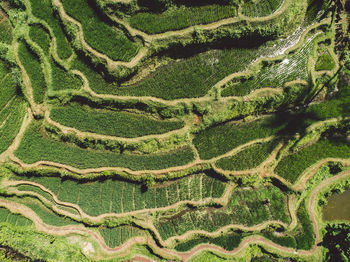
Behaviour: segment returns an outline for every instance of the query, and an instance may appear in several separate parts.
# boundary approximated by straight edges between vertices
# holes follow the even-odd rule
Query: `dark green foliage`
[[[129,20],[131,26],[138,29],[151,34],[160,33],[168,31],[172,31],[177,30],[191,26],[199,24],[206,24],[214,22],[225,18],[237,16],[238,11],[236,6],[224,5],[206,5],[208,6],[192,7],[187,7],[183,6],[179,7],[175,7],[162,13],[157,13],[141,12],[134,15]]]
[[[272,233],[264,233],[263,236],[267,238],[277,244],[285,247],[296,248],[297,244],[295,239],[291,236],[286,235],[284,236],[277,236]]]
[[[50,0],[30,0],[33,15],[45,21],[49,26],[53,32],[54,36],[56,37],[57,45],[57,50],[58,54],[61,58],[65,59],[70,57],[72,53],[71,49],[58,19],[53,13],[53,11]]]
[[[9,21],[7,20],[3,20],[0,24],[0,42],[6,43],[7,44],[11,44],[12,40],[12,29]]]
[[[287,156],[281,160],[276,168],[276,173],[280,176],[286,179],[292,183],[296,182],[304,170],[318,161],[322,159],[330,157],[339,158],[350,158],[350,147],[349,142],[344,139],[340,138],[330,138],[328,139],[323,139],[312,145]]]
[[[246,1],[242,8],[242,13],[247,16],[254,17],[261,17],[270,15],[276,11],[282,5],[283,1],[284,0],[259,0],[255,1]]]
[[[183,98],[200,97],[205,95],[210,89],[214,85],[223,78],[229,74],[244,70],[255,57],[257,50],[256,48],[247,49],[239,48],[230,48],[232,49],[216,50],[202,53],[193,57],[174,62],[171,62],[167,65],[160,68],[149,78],[137,84],[128,87],[124,87],[114,90],[95,90],[98,92],[105,92],[122,95],[143,96],[153,96],[169,100]]]
[[[98,110],[87,107],[83,107],[77,104],[70,104],[70,106],[62,107],[54,107],[51,111],[50,118],[66,126],[77,128],[78,130],[108,135],[122,137],[135,137],[153,134],[159,134],[183,127],[183,123],[179,121],[160,120],[145,116],[145,115],[119,111]]]
[[[204,236],[200,238],[195,238],[185,242],[179,244],[174,248],[178,251],[183,252],[191,250],[191,249],[200,244],[207,243],[217,245],[227,250],[232,250],[239,246],[240,243],[244,236],[248,235],[250,233],[229,233],[215,238],[211,238]]]
[[[300,206],[297,212],[297,216],[302,228],[300,229],[300,233],[295,237],[297,245],[297,249],[300,249],[307,250],[311,249],[314,244],[315,239],[314,234],[313,227],[308,214],[306,207],[305,201],[301,202]]]
[[[197,148],[202,159],[209,159],[223,154],[233,149],[238,146],[253,140],[270,136],[275,135],[285,127],[286,122],[276,122],[276,117],[265,117],[254,121],[245,123],[234,123],[228,122],[228,123],[212,127],[202,131],[197,135],[193,141],[194,144]]]
[[[53,61],[51,61],[52,82],[52,86],[55,91],[71,89],[78,89],[82,87],[82,83],[81,79],[77,76],[72,74],[71,72],[67,72]]]
[[[74,63],[73,67],[83,72],[89,80],[90,87],[97,93],[104,93],[120,95],[143,96],[153,96],[169,100],[173,99],[197,97],[205,95],[210,89],[214,85],[228,74],[244,70],[251,61],[256,57],[257,48],[246,49],[240,48],[230,48],[232,49],[216,50],[202,53],[192,57],[178,61],[174,61],[160,68],[150,77],[132,86],[124,86],[120,87],[117,83],[108,83],[96,72],[95,72],[80,60],[78,60]]]
[[[88,150],[69,145],[43,137],[39,129],[38,123],[33,123],[26,132],[19,147],[16,152],[16,155],[26,163],[33,163],[42,160],[52,161],[73,166],[82,169],[98,167],[123,167],[138,170],[161,169],[176,166],[183,165],[191,161],[194,156],[189,146],[170,153],[143,155],[115,154],[108,152]]]
[[[290,218],[287,209],[286,197],[278,188],[271,186],[267,186],[256,190],[251,189],[247,190],[238,189],[233,191],[228,206],[221,208],[202,208],[190,209],[165,219],[160,218],[155,225],[160,234],[164,240],[176,235],[180,235],[193,230],[201,230],[209,232],[214,232],[225,226],[232,224],[240,224],[248,226],[256,225],[264,222],[268,220],[279,220],[285,223],[290,223]],[[265,204],[265,200],[269,200],[269,205]],[[197,244],[197,240],[193,243]]]
[[[260,144],[253,145],[231,157],[221,159],[216,162],[216,165],[220,168],[228,170],[240,170],[251,169],[256,167],[264,161],[272,152],[277,145],[280,140],[272,140],[272,141]]]
[[[39,104],[43,103],[45,94],[46,86],[46,85],[39,58],[30,48],[29,46],[22,42],[21,42],[18,49],[20,59],[30,79],[31,85],[32,86],[34,102]]]
[[[326,261],[330,261],[349,262],[348,258],[350,257],[350,228],[349,224],[341,223],[343,224],[330,224],[326,226],[326,232],[321,243],[322,246],[326,247],[329,250],[326,254]]]
[[[35,26],[31,26],[29,30],[29,35],[31,39],[35,42],[41,47],[45,54],[48,54],[49,52],[50,42],[50,38],[47,32],[42,27],[38,25],[33,25]]]
[[[105,23],[89,4],[88,1],[80,0],[63,0],[62,2],[67,13],[76,19],[82,24],[83,28],[84,37],[89,45],[98,51],[105,54],[114,60],[128,61],[137,54],[139,47],[136,43],[131,41],[120,31],[110,25]]]

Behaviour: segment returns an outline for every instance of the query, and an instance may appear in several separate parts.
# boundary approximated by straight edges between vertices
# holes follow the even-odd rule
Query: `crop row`
[[[205,175],[193,175],[167,184],[150,188],[146,192],[143,188],[142,185],[118,180],[108,180],[101,182],[80,183],[73,180],[65,180],[61,181],[59,178],[51,177],[39,177],[23,178],[23,179],[39,183],[51,190],[62,201],[77,204],[87,213],[95,216],[106,213],[120,213],[149,208],[154,208],[165,207],[174,204],[179,201],[192,200],[197,201],[208,198],[217,198],[222,196],[225,188],[224,184],[220,181]],[[51,197],[36,187],[29,185],[22,185],[17,188],[26,191],[30,191],[38,193],[46,198],[51,201]],[[20,176],[15,179],[21,179]]]
[[[256,1],[250,1],[244,4],[242,8],[242,13],[247,16],[254,17],[261,17],[270,15],[276,11],[282,4],[284,0],[260,0]]]
[[[30,164],[43,160],[44,161],[51,161],[72,166],[81,169],[103,167],[122,167],[129,168],[133,170],[151,170],[163,169],[171,167],[184,165],[190,162],[194,157],[192,150],[189,146],[187,146],[172,152],[155,154],[144,155],[120,154],[102,151],[88,150],[50,139],[42,135],[40,131],[40,125],[37,123],[33,123],[26,131],[18,149],[17,149],[15,153],[23,162]]]
[[[54,13],[51,3],[51,0],[30,0],[31,8],[33,15],[38,18],[41,19],[47,23],[51,29],[53,34],[56,38],[57,44],[57,50],[58,54],[61,58],[65,59],[69,58],[72,54],[72,50],[68,42],[64,32],[61,26],[60,22]]]
[[[62,3],[67,13],[76,19],[82,24],[84,37],[89,45],[114,60],[119,60],[128,61],[137,54],[139,48],[138,44],[129,40],[123,33],[116,28],[113,28],[112,25],[106,23],[106,19],[102,18],[101,14],[97,14],[96,7],[90,6],[91,2],[80,0],[71,1],[69,0],[62,0]]]
[[[249,49],[239,48],[231,48],[229,49],[209,51],[192,57],[178,61],[174,61],[160,68],[148,78],[141,82],[131,86],[120,86],[116,83],[108,83],[96,72],[90,68],[80,60],[76,60],[73,65],[73,68],[82,71],[88,79],[91,89],[98,93],[104,93],[120,95],[143,96],[152,96],[169,100],[173,99],[197,97],[203,96],[209,91],[211,87],[227,75],[236,72],[244,70],[247,66],[255,57],[257,49],[253,48]]]
[[[159,120],[140,114],[118,111],[100,110],[84,107],[78,104],[70,104],[69,106],[61,107],[54,107],[50,113],[50,118],[66,126],[77,128],[78,130],[120,137],[135,137],[153,134],[159,134],[183,127],[183,123],[179,121]]]
[[[244,190],[240,189],[233,192],[227,210],[221,208],[215,209],[206,208],[200,209],[188,210],[180,215],[176,215],[170,218],[161,218],[154,224],[164,240],[174,236],[183,234],[189,231],[196,230],[203,230],[208,232],[212,232],[231,224],[239,224],[249,226],[256,225],[268,220],[280,220],[287,223],[291,220],[287,214],[286,199],[282,192],[278,189],[274,187],[268,187],[257,190]],[[267,199],[270,204],[265,204]]]
[[[182,29],[191,26],[201,24],[206,24],[214,22],[225,18],[232,17],[236,17],[238,13],[236,6],[227,5],[206,5],[208,6],[192,7],[188,7],[182,6],[178,7],[174,7],[162,13],[157,13],[141,12],[134,15],[128,20],[131,26],[147,33],[153,34]]]
[[[30,220],[19,214],[15,214],[4,208],[0,208],[0,222],[3,223],[8,223],[15,226],[29,226],[33,223]]]
[[[202,159],[209,159],[224,154],[237,147],[250,141],[278,134],[285,128],[287,123],[278,117],[276,116],[268,116],[250,122],[236,123],[229,122],[225,124],[223,124],[206,129],[197,134],[193,141],[194,144],[198,150],[199,154]]]
[[[20,42],[18,50],[19,57],[30,79],[33,93],[34,102],[39,104],[43,103],[46,89],[46,85],[44,77],[39,58],[30,48],[26,43]]]
[[[240,170],[244,170],[251,169],[256,167],[260,164],[270,155],[277,145],[279,141],[276,139],[269,142],[253,145],[231,157],[221,159],[216,162],[217,167],[227,170],[231,170],[233,171]]]
[[[118,226],[120,227],[112,228],[103,228],[99,229],[99,231],[103,237],[107,245],[112,248],[119,246],[124,243],[131,238],[139,236],[144,236],[145,232],[142,230],[138,228],[131,226]]]
[[[10,146],[20,129],[26,110],[26,102],[21,98],[14,98],[10,103],[4,110],[0,111],[0,153],[4,152]]]
[[[309,167],[314,164],[318,161],[328,157],[341,158],[350,158],[350,150],[349,141],[346,140],[346,138],[338,137],[340,138],[334,138],[322,139],[315,144],[308,147],[302,149],[285,157],[280,161],[275,170],[278,175],[286,179],[292,183],[296,182],[303,172],[305,170]]]
[[[230,83],[222,93],[223,96],[243,96],[249,94],[251,91],[265,87],[272,87],[276,88],[281,87],[286,83],[297,79],[302,80],[308,80],[308,60],[316,40],[307,42],[298,52],[287,56],[284,60],[264,66],[257,74],[248,79],[243,79],[237,82]]]

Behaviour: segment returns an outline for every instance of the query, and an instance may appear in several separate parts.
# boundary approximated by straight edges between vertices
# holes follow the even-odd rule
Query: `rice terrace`
[[[230,261],[350,261],[350,212],[349,188],[350,181],[350,1],[337,0],[0,0],[0,261]]]

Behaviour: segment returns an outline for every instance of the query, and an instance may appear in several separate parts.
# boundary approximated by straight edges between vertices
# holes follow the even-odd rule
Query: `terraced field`
[[[0,5],[0,244],[18,256],[34,261],[282,261],[325,261],[336,252],[323,240],[330,223],[322,220],[321,210],[327,196],[337,189],[341,190],[350,186],[350,93],[349,6],[342,1],[294,0],[202,0],[196,1],[172,0],[73,0],[2,0]]]

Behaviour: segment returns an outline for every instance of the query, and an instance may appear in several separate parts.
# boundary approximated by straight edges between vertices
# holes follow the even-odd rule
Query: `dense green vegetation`
[[[45,80],[44,77],[39,59],[37,55],[31,50],[29,46],[22,42],[19,46],[19,56],[24,67],[30,79],[31,86],[33,91],[33,94],[34,102],[39,104],[43,103],[45,94],[46,86]]]
[[[112,228],[104,228],[99,230],[105,241],[108,246],[112,248],[116,247],[122,244],[128,240],[134,237],[140,236],[144,236],[145,232],[135,227],[129,226],[118,226],[120,227]]]
[[[283,193],[275,187],[266,186],[257,190],[249,189],[250,190],[239,189],[235,190],[231,195],[227,210],[218,208],[213,210],[209,208],[190,209],[180,214],[177,214],[170,218],[160,218],[156,226],[156,227],[163,239],[167,239],[172,236],[181,235],[192,230],[202,230],[210,232],[214,232],[220,228],[232,224],[241,224],[249,226],[256,225],[268,220],[279,220],[288,223],[290,219],[287,213],[286,203],[286,199]],[[270,204],[268,205],[264,203],[268,200]]]
[[[305,201],[301,202],[301,203],[299,208],[297,214],[298,219],[301,225],[300,233],[295,237],[297,245],[297,249],[302,249],[307,250],[311,249],[314,244],[315,239],[314,234],[313,227],[310,220],[309,216],[307,212]]]
[[[259,0],[255,1],[246,1],[242,8],[242,13],[247,16],[254,17],[260,17],[267,16],[275,12],[282,5],[283,1],[284,0]]]
[[[33,25],[35,26],[31,26],[29,30],[29,35],[31,39],[32,40],[38,44],[41,47],[45,54],[47,54],[49,53],[50,43],[50,38],[48,34],[44,29],[44,28],[38,25]]]
[[[300,0],[146,0],[128,1],[100,0],[0,0],[0,190],[0,245],[25,255],[34,261],[93,261],[97,259],[119,261],[147,259],[154,261],[173,260],[206,261],[240,260],[253,261],[306,260],[315,261],[330,260],[345,261],[348,256],[348,227],[344,224],[322,224],[320,213],[309,214],[318,208],[305,205],[323,180],[348,176],[346,161],[326,163],[302,184],[295,184],[306,169],[328,157],[350,159],[349,125],[350,107],[350,59],[347,15],[341,6],[344,1]],[[207,249],[204,245],[190,258],[184,252],[207,242],[224,250]],[[252,245],[247,239],[256,237],[259,242]],[[67,128],[50,124],[47,117]],[[320,230],[318,240],[313,230],[316,226]],[[327,184],[329,192],[337,188]],[[234,250],[242,244],[241,252]],[[322,194],[319,204],[325,201]],[[18,210],[20,215],[9,211]]]
[[[15,214],[10,212],[8,209],[0,207],[0,222],[3,223],[7,223],[11,224],[15,226],[28,226],[32,225],[32,221],[31,221],[25,217],[19,214]]]
[[[23,100],[22,98],[13,98],[9,103],[7,107],[0,111],[0,154],[6,150],[10,146],[20,129],[24,116],[26,112],[26,108],[27,104]]]
[[[88,150],[49,139],[41,134],[38,123],[34,123],[26,131],[19,148],[16,151],[16,155],[25,162],[30,164],[42,160],[51,161],[76,167],[81,169],[103,167],[123,167],[135,170],[163,169],[173,166],[183,165],[189,162],[193,159],[193,152],[189,147],[185,147],[172,152],[159,154],[141,155],[118,154],[109,152]]]
[[[199,24],[206,24],[214,22],[225,18],[237,16],[238,11],[236,6],[228,5],[205,5],[207,6],[191,7],[182,6],[176,7],[174,6],[162,13],[157,13],[143,12],[137,13],[129,19],[130,25],[138,29],[151,34],[160,33],[168,31],[172,31],[182,29],[191,26]]]
[[[53,11],[50,0],[29,0],[31,5],[31,9],[34,16],[46,22],[52,31],[53,34],[56,39],[57,45],[57,53],[61,58],[66,59],[70,57],[72,53],[72,49],[71,49],[67,39],[63,31],[60,23]]]
[[[256,167],[264,161],[270,154],[277,145],[279,140],[271,140],[273,141],[260,144],[260,143],[249,147],[231,157],[221,159],[216,162],[217,167],[228,170],[240,170],[251,169]]]
[[[315,144],[308,147],[302,149],[285,157],[281,160],[276,168],[276,173],[280,176],[284,178],[293,183],[297,181],[300,176],[305,169],[314,164],[319,160],[330,157],[337,158],[350,158],[350,148],[349,141],[343,138],[330,138],[328,139],[322,139]]]
[[[70,72],[67,72],[53,61],[51,61],[50,66],[51,64],[52,80],[52,89],[56,91],[74,89],[78,89],[82,87],[82,81],[79,76],[74,75]]]
[[[202,131],[197,135],[193,141],[194,144],[197,148],[202,159],[209,159],[223,154],[241,145],[253,140],[278,134],[285,127],[287,123],[283,122],[272,116],[268,116],[249,122],[228,122],[228,123],[212,127]]]
[[[150,188],[146,192],[143,188],[141,184],[131,183],[126,181],[110,179],[101,181],[84,183],[71,179],[62,180],[56,177],[13,177],[13,179],[20,180],[27,180],[41,184],[54,193],[60,201],[78,204],[87,214],[95,216],[107,213],[120,213],[149,208],[159,208],[172,205],[179,201],[199,201],[204,199],[221,197],[225,189],[224,183],[218,180],[202,174],[203,175],[195,175]],[[50,196],[39,188],[29,185],[20,185],[17,188],[23,191],[28,191],[38,193],[47,199],[52,201]]]
[[[159,134],[183,127],[183,124],[179,121],[160,120],[140,114],[128,112],[118,111],[99,110],[81,106],[77,104],[72,104],[65,107],[55,107],[50,111],[50,118],[66,126],[77,128],[82,131],[86,131],[96,133],[114,136],[125,137],[135,137],[153,134]]]
[[[65,10],[68,14],[78,20],[82,24],[83,28],[84,36],[88,44],[90,45],[98,51],[105,54],[114,60],[128,61],[137,54],[139,48],[138,44],[129,40],[122,32],[103,21],[93,8],[87,1],[81,0],[69,1],[71,0],[62,0]]]
[[[286,56],[282,61],[274,62],[264,65],[262,69],[256,74],[247,79],[244,78],[239,81],[236,80],[228,84],[221,94],[224,96],[243,96],[248,94],[252,91],[258,89],[266,87],[271,87],[275,88],[282,87],[286,83],[295,80],[308,80],[308,62],[310,54],[317,39],[313,40],[314,41],[309,41],[298,51],[293,54]]]

